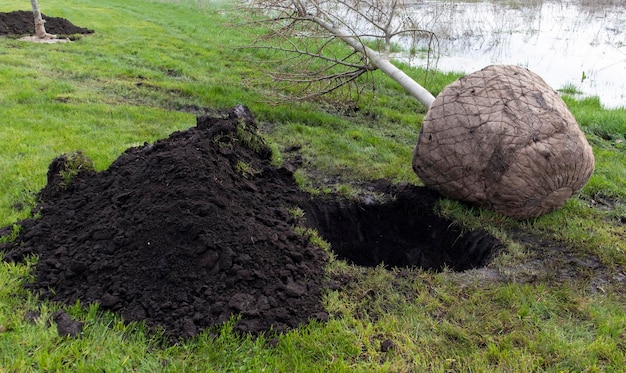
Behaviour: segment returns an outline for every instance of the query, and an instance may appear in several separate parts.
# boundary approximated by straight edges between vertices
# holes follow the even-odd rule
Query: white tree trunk
[[[31,2],[34,18],[35,34],[38,38],[45,39],[55,38],[57,36],[47,33],[44,26],[45,22],[42,17],[39,8],[37,0],[31,0]]]
[[[433,95],[409,76],[377,52],[366,46],[356,38],[329,23],[325,20],[319,17],[309,14],[308,18],[342,40],[356,51],[365,55],[371,62],[375,66],[390,77],[397,82],[404,88],[414,97],[429,109],[435,99]]]

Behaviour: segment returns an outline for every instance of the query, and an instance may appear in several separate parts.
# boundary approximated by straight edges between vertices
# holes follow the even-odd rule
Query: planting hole
[[[481,229],[469,231],[463,229],[451,220],[443,218],[435,214],[433,209],[438,197],[424,187],[405,186],[393,193],[387,202],[375,202],[371,199],[361,202],[350,201],[343,199],[318,198],[313,200],[310,207],[305,208],[307,224],[318,230],[319,234],[331,244],[331,249],[339,258],[357,265],[371,267],[383,264],[388,267],[420,267],[424,269],[440,270],[446,267],[458,271],[484,266],[502,245],[497,239]]]

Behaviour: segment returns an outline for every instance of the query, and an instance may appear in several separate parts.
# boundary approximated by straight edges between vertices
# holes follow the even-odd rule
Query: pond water
[[[554,89],[574,88],[585,96],[598,96],[604,107],[611,108],[626,107],[626,0],[557,0],[497,1],[493,0],[472,2],[422,1],[411,6],[408,11],[414,10],[424,21],[425,28],[436,33],[438,41],[438,54],[430,62],[430,66],[445,71],[473,72],[491,64],[513,64],[523,66],[538,74]],[[413,65],[426,65],[426,59],[410,59]]]

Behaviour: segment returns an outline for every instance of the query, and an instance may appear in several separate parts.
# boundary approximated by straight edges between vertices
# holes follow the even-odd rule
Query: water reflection
[[[412,7],[423,19],[424,28],[435,31],[439,40],[439,57],[435,62],[438,70],[472,72],[494,63],[514,64],[524,66],[537,73],[555,89],[567,88],[577,90],[588,96],[598,96],[605,107],[626,107],[626,0],[601,0],[535,1],[488,1],[468,2],[428,1],[417,3]],[[425,59],[412,59],[413,64],[426,65]]]

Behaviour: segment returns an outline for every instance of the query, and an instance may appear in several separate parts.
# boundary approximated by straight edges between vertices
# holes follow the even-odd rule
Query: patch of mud
[[[14,12],[0,13],[0,36],[16,35],[15,36],[34,35],[34,20],[32,11],[12,11]],[[72,38],[73,35],[82,34],[90,34],[94,32],[93,30],[76,26],[66,19],[57,17],[48,17],[42,13],[42,18],[46,21],[45,26],[47,32],[56,35],[61,38]]]
[[[251,113],[243,106],[238,106],[225,114],[198,117],[196,127],[173,133],[169,138],[128,150],[103,172],[81,171],[69,184],[63,175],[67,175],[68,157],[58,157],[49,166],[48,183],[40,194],[41,202],[34,211],[40,217],[19,222],[23,230],[14,242],[0,246],[8,261],[22,261],[28,254],[40,257],[33,272],[35,280],[26,287],[47,298],[67,305],[97,303],[103,309],[119,313],[125,321],[145,321],[150,327],[163,329],[170,340],[190,337],[237,316],[236,330],[256,334],[268,331],[284,332],[312,319],[326,320],[328,316],[322,304],[322,292],[327,283],[325,273],[328,254],[294,231],[297,221],[292,211],[297,207],[305,211],[306,224],[319,230],[340,257],[360,265],[419,266],[430,268],[450,267],[461,270],[482,265],[500,243],[482,231],[465,232],[433,214],[433,207],[439,196],[423,188],[379,182],[372,184],[371,189],[386,194],[388,202],[350,201],[331,196],[316,198],[298,189],[293,178],[294,164],[276,167],[270,163],[271,151],[257,132],[257,125]],[[11,229],[4,228],[0,235],[8,235]]]
[[[537,236],[518,230],[507,232],[511,239],[525,248],[524,260],[516,264],[513,263],[505,266],[499,266],[492,262],[483,267],[477,268],[470,271],[452,273],[450,279],[458,282],[460,286],[477,281],[484,283],[489,282],[512,283],[540,283],[556,285],[571,284],[591,294],[611,294],[621,297],[625,297],[626,281],[626,271],[618,266],[609,268],[593,255],[583,253],[579,250],[557,241]]]
[[[511,232],[511,237],[528,249],[529,255],[525,263],[515,268],[506,268],[503,274],[509,281],[524,282],[547,281],[554,283],[578,282],[583,281],[587,283],[587,290],[591,293],[599,293],[603,294],[609,292],[617,294],[623,294],[626,287],[626,271],[622,270],[609,269],[596,257],[579,253],[561,243],[544,238],[530,235],[524,232]]]
[[[587,203],[590,207],[603,211],[614,211],[618,210],[623,211],[625,203],[618,198],[604,195],[600,193],[590,197],[583,198]],[[622,224],[626,224],[626,215],[622,214],[615,214],[614,218],[618,222]]]

